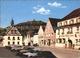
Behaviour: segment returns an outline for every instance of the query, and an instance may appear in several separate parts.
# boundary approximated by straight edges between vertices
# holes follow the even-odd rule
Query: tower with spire
[[[14,21],[12,17],[11,24],[12,28],[14,25]]]

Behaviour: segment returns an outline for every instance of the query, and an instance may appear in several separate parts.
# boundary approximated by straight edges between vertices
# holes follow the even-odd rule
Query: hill
[[[19,31],[20,31],[23,36],[28,35],[26,34],[30,33],[32,37],[33,34],[36,34],[38,31],[41,24],[44,28],[46,24],[46,23],[42,21],[32,20],[34,21],[29,21],[20,23],[15,25],[15,27],[17,27]]]

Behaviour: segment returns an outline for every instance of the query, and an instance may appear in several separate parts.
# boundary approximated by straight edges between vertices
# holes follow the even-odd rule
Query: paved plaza
[[[80,50],[67,49],[61,48],[55,48],[43,47],[36,47],[43,51],[50,51],[58,58],[80,58]],[[0,47],[0,58],[21,58],[21,57],[14,55],[16,54],[7,49],[2,47]]]
[[[17,56],[14,55],[16,54],[13,53],[9,50],[5,48],[1,47],[0,48],[0,58],[21,58]]]
[[[40,47],[41,50],[45,50],[50,51],[58,58],[80,58],[80,50],[67,49],[63,48],[54,48],[44,47]]]

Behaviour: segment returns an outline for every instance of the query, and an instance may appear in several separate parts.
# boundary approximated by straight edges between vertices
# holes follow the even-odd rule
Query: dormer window
[[[76,19],[76,23],[79,23],[80,21],[80,17]]]
[[[62,22],[58,24],[60,25],[58,26],[62,26]]]
[[[67,21],[66,22],[65,20],[64,25],[67,25]]]
[[[14,30],[15,35],[16,34],[16,30]]]
[[[70,22],[68,23],[73,24],[74,22],[74,20],[70,20]]]
[[[11,32],[12,35],[14,33],[12,29]]]

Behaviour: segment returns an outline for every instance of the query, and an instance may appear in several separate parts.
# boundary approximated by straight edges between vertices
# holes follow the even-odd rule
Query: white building
[[[40,26],[38,33],[38,34],[39,46],[44,46],[44,31],[42,26]]]
[[[38,44],[39,46],[39,42],[38,35],[35,35],[32,37],[33,45],[35,44]]]
[[[56,31],[56,46],[59,47],[69,48],[73,48],[77,49],[80,48],[80,16],[77,17],[69,19],[63,20],[57,23],[58,29]]]
[[[29,34],[26,34],[28,35],[24,37],[24,45],[31,45],[31,38]]]
[[[5,37],[4,35],[3,38],[3,46],[16,45],[23,45],[22,42],[22,37],[20,33],[16,27],[12,26],[11,26],[6,33]]]

